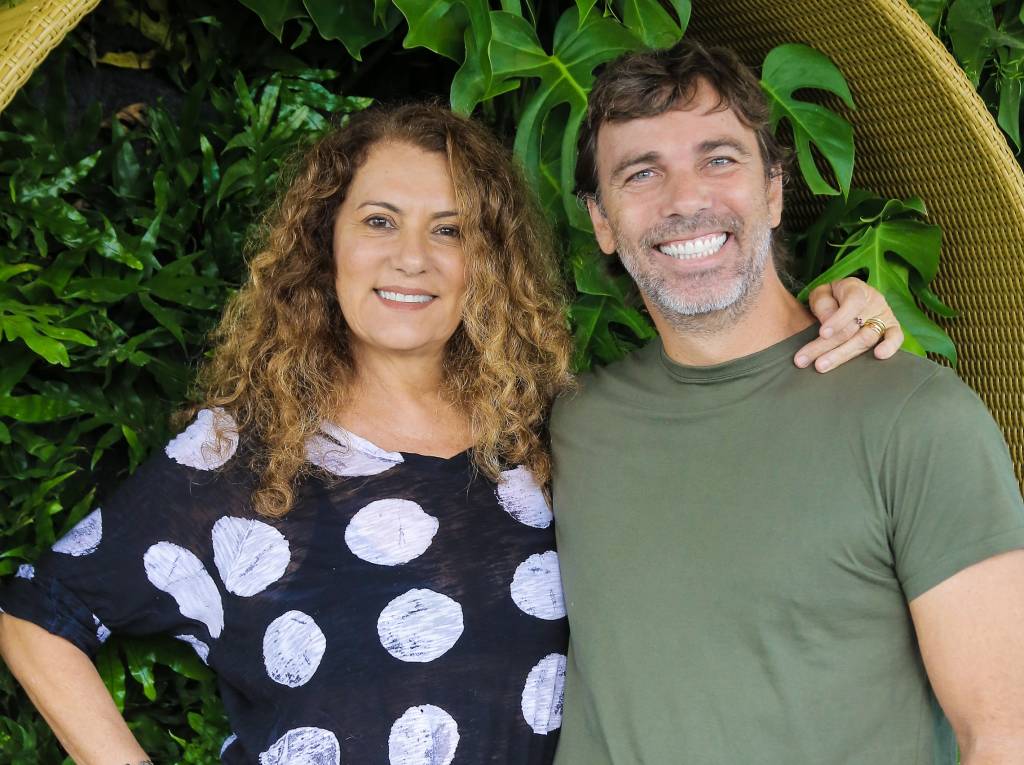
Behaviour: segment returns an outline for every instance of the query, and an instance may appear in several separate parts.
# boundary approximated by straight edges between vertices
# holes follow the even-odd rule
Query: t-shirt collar
[[[660,337],[656,341],[662,366],[672,378],[685,383],[711,383],[744,377],[784,361],[791,363],[796,351],[818,335],[819,323],[814,323],[807,328],[767,348],[749,355],[717,364],[705,366],[693,366],[680,364],[672,360],[667,354]]]

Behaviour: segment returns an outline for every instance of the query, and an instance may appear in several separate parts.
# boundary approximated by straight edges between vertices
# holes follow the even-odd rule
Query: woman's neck
[[[336,419],[338,424],[384,449],[448,457],[463,451],[473,444],[469,417],[447,400],[444,392],[442,358],[438,357],[387,355],[360,353],[355,357],[356,375],[345,402]]]

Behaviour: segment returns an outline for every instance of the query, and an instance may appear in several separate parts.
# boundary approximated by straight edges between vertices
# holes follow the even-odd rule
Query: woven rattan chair
[[[934,287],[962,316],[943,323],[959,348],[959,375],[981,395],[1004,431],[1015,463],[1019,482],[1024,479],[1024,175],[997,126],[965,75],[922,19],[901,0],[694,0],[690,34],[705,42],[730,46],[755,66],[775,44],[803,42],[828,53],[848,78],[858,109],[847,115],[854,124],[858,152],[853,183],[892,196],[920,195],[944,233],[943,262]],[[806,224],[816,210],[808,196],[797,189],[788,202],[791,229]]]
[[[944,234],[943,264],[936,289],[963,317],[946,324],[960,351],[959,374],[981,394],[1003,429],[1016,462],[1018,479],[1024,481],[1024,302],[1021,291],[1024,256],[1024,175],[992,118],[959,67],[917,14],[902,0],[695,0],[690,33],[706,42],[725,44],[737,49],[751,64],[758,64],[769,49],[785,41],[811,44],[831,56],[848,78],[859,109],[849,115],[856,128],[858,156],[854,183],[891,196],[921,195]],[[45,56],[99,0],[25,0],[11,8],[0,0],[0,110]],[[797,189],[788,203],[791,228],[805,224],[815,213],[815,203]]]
[[[48,54],[85,15],[98,5],[99,0],[13,0],[0,0],[0,110],[7,106],[14,95]]]

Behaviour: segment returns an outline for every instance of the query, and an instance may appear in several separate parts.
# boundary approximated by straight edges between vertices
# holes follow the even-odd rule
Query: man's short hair
[[[598,189],[596,157],[598,133],[603,124],[653,117],[688,104],[703,79],[720,97],[720,108],[730,108],[740,121],[755,132],[767,176],[780,168],[784,169],[790,153],[776,140],[770,124],[770,109],[757,77],[732,50],[721,47],[706,47],[694,41],[683,40],[670,48],[640,51],[624,55],[610,63],[600,72],[590,95],[587,113],[579,134],[579,154],[576,169],[576,191],[581,196],[595,196]]]

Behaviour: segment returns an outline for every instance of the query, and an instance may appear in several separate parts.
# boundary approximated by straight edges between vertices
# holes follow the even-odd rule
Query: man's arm
[[[938,700],[952,725],[961,750],[962,765],[1019,765],[1024,762],[1024,550],[1015,550],[989,558],[964,569],[912,600],[910,608],[926,670]]]

